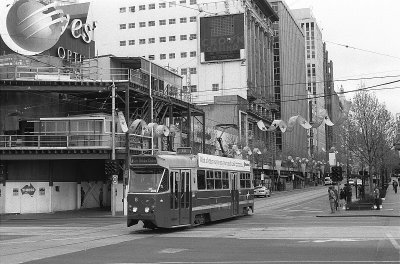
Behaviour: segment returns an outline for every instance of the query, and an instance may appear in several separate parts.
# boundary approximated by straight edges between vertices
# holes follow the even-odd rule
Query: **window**
[[[149,21],[148,24],[149,27],[154,26],[155,26],[155,21]]]
[[[176,19],[169,19],[169,24],[176,24]]]
[[[180,19],[180,23],[187,23],[187,18],[185,17],[181,18]]]
[[[197,92],[197,85],[191,85],[190,87],[190,91],[193,92]]]
[[[197,72],[196,68],[189,68],[190,75],[191,74],[196,74]]]
[[[191,51],[190,53],[190,57],[196,57],[196,51]]]
[[[154,60],[155,58],[155,56],[153,55],[149,55],[148,58],[150,60]]]
[[[169,53],[169,59],[174,59],[175,57],[175,53]]]
[[[166,3],[159,3],[159,8],[166,8]]]
[[[162,60],[166,59],[166,54],[160,54],[160,60]]]
[[[129,9],[130,12],[135,12],[135,6],[130,6]]]
[[[250,174],[248,173],[240,173],[240,188],[251,188],[251,183]]]
[[[215,182],[215,189],[222,189],[222,172],[220,171],[216,171],[214,172]]]
[[[155,43],[155,38],[149,38],[148,41],[149,44]]]
[[[195,34],[190,34],[190,40],[193,40],[197,38],[197,35]]]
[[[120,24],[119,27],[120,25],[120,29],[126,29],[126,24]]]
[[[166,25],[166,20],[165,19],[163,20],[159,20],[159,25]]]
[[[206,188],[205,171],[203,170],[198,170],[197,173],[197,184],[198,190],[205,190]]]
[[[186,2],[186,0],[180,0],[179,4],[180,3],[181,4],[185,4]]]
[[[187,40],[187,35],[180,35],[180,40]]]
[[[135,40],[129,40],[129,45],[135,45]]]
[[[173,1],[169,2],[169,7],[173,7],[176,6],[176,1]]]
[[[197,20],[196,16],[191,16],[190,18],[190,22],[196,22]]]
[[[145,10],[145,5],[139,5],[139,10]]]
[[[120,13],[125,13],[126,12],[126,8],[124,7],[123,7],[119,9]]]
[[[187,52],[181,52],[181,58],[186,58],[187,56]]]
[[[214,175],[213,171],[206,171],[206,179],[207,189],[210,190],[214,189],[215,187],[214,183],[215,183],[214,179]]]
[[[222,185],[223,189],[229,189],[229,181],[228,172],[222,172]]]
[[[146,22],[139,22],[139,27],[145,27],[146,26]]]
[[[120,41],[120,46],[126,46],[126,41]]]
[[[176,37],[174,36],[169,36],[169,41],[175,41],[176,39]]]
[[[146,40],[144,39],[139,39],[139,44],[145,44],[146,42]]]
[[[129,28],[135,28],[135,23],[129,23],[128,27],[129,25]]]
[[[160,44],[162,42],[166,42],[166,37],[161,37],[159,38]]]
[[[190,0],[190,5],[194,5],[197,4],[197,0]]]
[[[182,68],[181,71],[181,75],[187,75],[187,68]]]
[[[153,3],[154,4],[149,4],[149,8],[148,6],[149,10],[154,9],[155,9],[155,4]]]
[[[212,91],[218,91],[219,89],[219,84],[212,84]]]

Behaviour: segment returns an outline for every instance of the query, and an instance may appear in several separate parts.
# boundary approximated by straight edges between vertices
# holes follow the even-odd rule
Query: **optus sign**
[[[33,0],[20,0],[12,4],[8,4],[5,9],[0,8],[0,34],[3,40],[8,47],[19,54],[28,55],[34,55],[49,49],[55,45],[67,27],[69,22],[69,15],[65,15],[62,10],[57,8],[56,3],[46,5],[44,3]]]
[[[63,12],[62,7],[58,7],[56,3],[47,4],[41,1],[35,0],[21,0],[17,1],[13,4],[11,0],[6,0],[10,3],[0,6],[0,36],[8,47],[15,52],[24,55],[35,55],[50,49],[56,45],[60,38],[68,27],[73,38],[80,39],[85,43],[89,44],[92,40],[90,32],[95,29],[95,25],[84,23],[79,19],[74,19],[70,24],[70,15]],[[63,47],[58,47],[57,55],[61,58],[76,61],[80,61],[83,56],[77,52]]]

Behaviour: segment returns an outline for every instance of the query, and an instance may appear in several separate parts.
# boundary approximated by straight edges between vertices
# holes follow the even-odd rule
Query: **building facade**
[[[144,0],[134,1],[118,0],[111,9],[100,1],[95,2],[92,15],[97,18],[98,26],[96,36],[99,55],[112,53],[118,56],[142,56],[174,71],[183,77],[183,90],[189,94],[191,102],[206,110],[207,127],[211,128],[221,124],[229,124],[236,128],[228,132],[235,138],[227,145],[238,145],[242,148],[248,145],[252,150],[256,147],[264,149],[273,141],[273,135],[259,129],[256,123],[261,120],[270,125],[275,117],[276,105],[274,101],[273,82],[273,34],[272,23],[279,18],[266,0],[246,1],[233,0],[227,1],[193,0],[184,0],[167,2],[159,0]],[[214,153],[214,148],[210,146],[210,151]],[[222,101],[225,106],[219,106]]]
[[[292,10],[294,15],[304,32],[306,44],[305,49],[306,68],[307,70],[306,79],[308,96],[309,100],[308,105],[308,118],[309,122],[316,122],[319,117],[326,108],[325,99],[324,64],[324,48],[321,31],[314,16],[310,8],[306,8],[302,9],[298,9]],[[309,152],[311,156],[317,155],[322,152],[323,149],[326,149],[326,128],[325,124],[309,129],[309,140],[308,144]]]
[[[271,0],[270,3],[279,16],[279,21],[274,23],[275,36],[274,47],[274,88],[275,100],[280,107],[276,115],[278,117],[286,122],[293,116],[299,115],[305,118],[307,115],[307,102],[305,57],[305,39],[304,34],[287,5],[282,1]],[[280,151],[286,155],[290,155],[307,157],[307,130],[300,126],[296,125],[292,131],[288,131],[284,133],[277,132],[277,146]]]

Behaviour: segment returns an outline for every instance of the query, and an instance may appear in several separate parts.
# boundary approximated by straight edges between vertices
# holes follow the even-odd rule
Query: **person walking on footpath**
[[[374,197],[375,204],[376,208],[376,210],[380,210],[380,191],[378,187],[379,186],[376,186],[373,193]]]
[[[333,189],[333,186],[329,186],[328,191],[328,196],[330,204],[331,213],[335,213],[336,205],[336,199],[337,201],[336,195]]]
[[[393,180],[393,184],[392,182],[394,192],[397,193],[398,183],[397,181]]]

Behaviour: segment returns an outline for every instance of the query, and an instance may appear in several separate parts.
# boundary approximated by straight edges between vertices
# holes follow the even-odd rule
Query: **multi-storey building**
[[[189,94],[192,102],[205,109],[207,127],[214,127],[220,124],[230,124],[233,128],[227,133],[235,137],[229,143],[243,146],[265,148],[265,142],[272,142],[272,135],[258,129],[257,122],[261,120],[267,124],[271,124],[274,118],[273,110],[277,108],[273,99],[273,37],[272,23],[279,18],[266,0],[244,1],[235,0],[227,1],[195,0],[166,1],[160,0],[144,0],[132,1],[121,0],[113,2],[113,6],[101,1],[94,1],[93,16],[97,22],[96,40],[98,45],[98,54],[113,54],[119,56],[143,56],[180,74],[183,78],[183,89]],[[206,151],[215,152],[211,145]]]
[[[326,107],[325,103],[324,72],[324,52],[321,32],[315,18],[312,13],[311,9],[307,8],[299,9],[292,10],[294,15],[304,32],[306,44],[305,48],[306,54],[306,65],[307,69],[306,80],[309,100],[308,111],[308,118],[309,122],[314,123],[319,119]],[[309,153],[312,157],[326,148],[326,136],[325,125],[320,125],[309,130]]]
[[[326,49],[326,43],[323,44],[324,57],[323,61],[324,81],[325,108],[329,117],[333,120],[334,115],[337,114],[334,112],[339,110],[334,108],[335,102],[338,106],[338,100],[335,100],[334,97],[336,94],[334,89],[333,70],[333,62],[329,59],[328,52]],[[334,133],[336,126],[326,126],[326,132],[325,130],[326,138],[326,150],[330,150],[334,145],[334,135],[337,133]]]
[[[274,90],[275,100],[279,107],[279,111],[276,113],[277,119],[281,119],[287,122],[290,117],[299,115],[303,117],[307,117],[307,101],[305,65],[305,40],[303,32],[297,23],[289,8],[283,1],[277,0],[269,0],[272,6],[279,16],[279,21],[274,23],[275,36],[274,45]],[[300,126],[294,126],[293,131],[283,133],[277,132],[277,146],[284,154],[307,157],[307,130]]]

